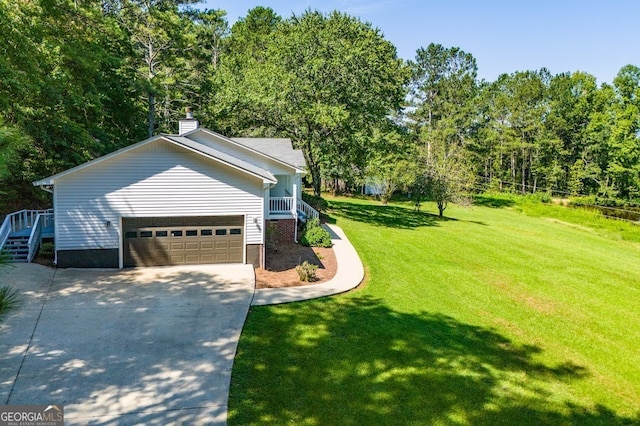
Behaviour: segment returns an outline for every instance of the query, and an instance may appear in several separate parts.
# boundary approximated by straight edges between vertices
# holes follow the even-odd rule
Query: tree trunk
[[[437,205],[439,212],[439,217],[443,217],[444,210],[446,209],[446,202],[439,200],[437,201]]]
[[[526,192],[526,152],[524,146],[522,149],[522,171],[521,169],[522,177],[521,175],[522,183],[522,193],[525,194]]]
[[[312,185],[314,193],[314,195],[319,196],[321,196],[321,183],[320,172],[319,168],[315,165],[309,165],[310,173],[311,171],[312,181]]]
[[[515,153],[511,151],[511,170],[512,186],[512,190],[514,191],[518,190],[516,188],[516,176],[517,172],[516,163]]]
[[[148,92],[148,137],[152,137],[155,129],[155,96],[152,92]]]

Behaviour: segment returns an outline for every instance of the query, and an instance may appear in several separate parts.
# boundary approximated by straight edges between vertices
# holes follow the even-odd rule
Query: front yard
[[[640,422],[640,244],[568,219],[551,218],[548,214],[526,215],[510,203],[492,199],[468,210],[452,207],[446,212],[452,219],[437,219],[434,206],[426,205],[420,214],[401,204],[382,206],[375,202],[342,198],[331,201],[332,214],[358,251],[368,271],[368,281],[360,290],[338,297],[272,307],[253,307],[245,324],[233,370],[229,410],[229,424],[612,424]]]

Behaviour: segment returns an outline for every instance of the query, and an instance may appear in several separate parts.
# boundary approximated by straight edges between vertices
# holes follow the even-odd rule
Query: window
[[[213,235],[213,231],[210,229],[204,229],[202,230],[201,231],[201,236],[211,236]]]
[[[227,230],[225,229],[217,229],[215,232],[216,235],[219,236],[223,236],[227,235]]]
[[[140,233],[140,237],[143,238],[147,238],[152,237],[153,232],[151,231],[141,231]]]
[[[168,231],[164,230],[166,231],[156,231],[155,237],[167,237],[168,235]]]
[[[196,230],[186,230],[186,235],[187,237],[192,236],[196,236],[198,235],[198,231]]]
[[[136,238],[137,236],[137,232],[135,231],[128,231],[126,232],[125,233],[125,238]]]
[[[241,235],[241,228],[233,228],[231,229],[230,230],[230,235]]]
[[[182,237],[183,233],[182,230],[172,230],[171,232],[171,236],[174,237]]]

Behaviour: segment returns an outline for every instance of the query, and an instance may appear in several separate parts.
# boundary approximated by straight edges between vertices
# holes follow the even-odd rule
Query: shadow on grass
[[[331,201],[329,204],[330,213],[334,216],[341,216],[349,219],[374,225],[395,228],[411,229],[419,227],[438,226],[438,222],[449,221],[456,221],[457,219],[442,217],[429,213],[417,211],[393,205],[369,204],[354,203],[343,201]],[[328,219],[328,223],[335,223],[335,220]]]
[[[640,418],[623,418],[607,407],[587,408],[559,401],[553,390],[590,375],[583,367],[570,363],[549,366],[536,362],[535,355],[542,350],[534,346],[519,346],[492,330],[460,322],[450,317],[430,313],[410,314],[393,311],[374,298],[361,297],[322,300],[286,306],[253,308],[245,325],[234,366],[229,407],[229,424],[432,424],[437,423],[490,424],[621,424],[637,422]]]
[[[479,206],[494,208],[504,208],[513,206],[516,203],[512,200],[502,198],[494,197],[488,195],[475,195],[473,198],[473,204]]]

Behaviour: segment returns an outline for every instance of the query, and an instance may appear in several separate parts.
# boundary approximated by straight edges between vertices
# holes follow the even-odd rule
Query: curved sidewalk
[[[327,224],[322,226],[330,232],[337,264],[337,271],[335,277],[325,283],[283,288],[264,288],[255,290],[252,305],[257,306],[279,304],[313,299],[342,293],[352,289],[359,285],[364,278],[364,268],[356,251],[342,230],[338,226]]]

